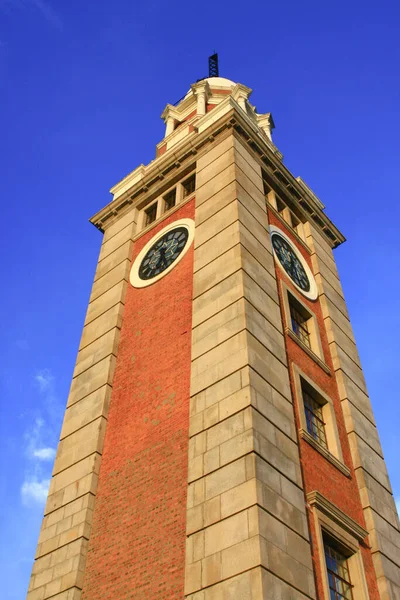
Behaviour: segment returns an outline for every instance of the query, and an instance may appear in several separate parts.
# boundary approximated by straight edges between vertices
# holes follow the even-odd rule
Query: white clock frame
[[[290,280],[290,281],[300,293],[310,300],[315,301],[318,296],[318,290],[316,282],[312,272],[301,253],[299,251],[295,246],[290,238],[278,227],[271,225],[269,226],[273,255],[276,262],[280,268]],[[307,292],[301,289],[301,287],[297,285],[284,268],[278,257],[272,244],[272,237],[273,233],[279,234],[289,245],[303,267],[310,283],[310,290]]]
[[[146,243],[135,259],[130,272],[130,282],[133,287],[138,288],[143,288],[151,285],[155,283],[170,272],[182,259],[189,249],[194,239],[195,225],[193,219],[181,219],[172,222],[157,233]],[[155,243],[169,231],[178,227],[183,227],[187,229],[188,233],[188,238],[185,246],[182,251],[173,263],[158,275],[148,280],[144,280],[139,277],[139,271],[140,265],[146,254]]]

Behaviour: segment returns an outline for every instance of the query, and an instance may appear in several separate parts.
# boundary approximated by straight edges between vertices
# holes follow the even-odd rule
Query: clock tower
[[[244,85],[216,76],[197,81],[177,105],[168,104],[162,114],[167,129],[152,162],[138,167],[111,189],[114,199],[91,219],[103,238],[70,390],[27,600],[400,600],[400,530],[389,481],[333,253],[345,238],[324,212],[324,205],[302,179],[291,174],[271,138],[274,122],[270,113],[260,114],[249,101],[251,90]]]

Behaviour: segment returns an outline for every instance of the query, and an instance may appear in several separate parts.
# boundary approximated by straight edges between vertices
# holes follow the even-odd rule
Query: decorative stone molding
[[[202,81],[196,83],[191,86],[191,90],[192,90],[197,100],[197,115],[202,116],[206,114],[206,105],[209,98],[211,94],[209,83],[205,80],[200,80]]]
[[[361,526],[357,522],[342,511],[334,504],[330,502],[327,498],[317,491],[314,491],[307,494],[307,501],[311,506],[316,508],[324,514],[331,520],[344,529],[360,542],[364,540],[368,535],[368,531]]]
[[[247,103],[248,99],[252,92],[250,88],[241,84],[237,84],[232,91],[232,97],[239,105],[247,115]]]
[[[175,121],[180,119],[180,114],[178,110],[172,104],[167,104],[161,116],[164,121],[166,125],[165,137],[169,136],[174,130]]]
[[[306,185],[302,185],[281,162],[281,155],[250,115],[239,109],[238,103],[229,94],[214,110],[200,118],[196,125],[198,129],[184,137],[172,148],[146,166],[142,165],[113,187],[111,191],[115,195],[113,200],[90,220],[98,229],[103,230],[116,220],[115,212],[119,215],[129,209],[129,204],[143,202],[145,193],[151,192],[152,187],[159,179],[170,177],[177,168],[178,163],[182,164],[193,159],[195,154],[205,152],[205,145],[210,143],[215,137],[228,128],[234,127],[237,134],[248,145],[254,157],[260,164],[264,171],[272,176],[279,171],[279,179],[275,177],[278,192],[295,206],[298,212],[304,214],[304,221],[309,219],[311,213],[317,216],[318,222],[314,223],[331,247],[336,247],[346,239],[321,209],[321,203]],[[183,100],[180,106],[186,105],[185,111],[193,110],[194,96]]]
[[[274,130],[275,126],[271,113],[267,113],[263,114],[256,114],[256,120],[259,127],[264,131],[268,138],[272,141],[272,130],[273,128]]]

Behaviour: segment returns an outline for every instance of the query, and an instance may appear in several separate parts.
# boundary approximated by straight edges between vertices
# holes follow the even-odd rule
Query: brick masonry
[[[283,321],[285,323],[283,295],[281,281],[316,315],[321,341],[324,362],[329,369],[329,374],[311,357],[303,349],[293,338],[286,334],[285,338],[292,392],[293,395],[297,427],[300,428],[299,404],[300,399],[296,397],[296,392],[291,365],[296,365],[321,389],[332,399],[344,463],[350,470],[350,477],[341,472],[304,439],[298,440],[305,494],[316,490],[365,528],[365,522],[359,492],[353,466],[349,443],[346,432],[343,414],[329,346],[327,333],[319,300],[310,301],[297,291],[288,276],[277,265],[275,266]],[[370,600],[379,600],[378,592],[368,537],[361,546]],[[309,518],[313,555],[313,561],[318,597],[324,597],[316,531],[313,519]],[[292,243],[300,252],[313,272],[313,267],[310,255],[293,235],[291,229],[287,227],[269,210],[269,222],[281,229],[291,238]]]
[[[82,600],[104,600],[113,597],[119,600],[156,598],[162,600],[183,597],[186,512],[187,464],[192,298],[193,248],[174,269],[154,285],[140,289],[128,287],[106,434],[82,595]],[[150,238],[173,220],[193,217],[194,205],[192,201],[138,239],[134,244],[133,259]]]

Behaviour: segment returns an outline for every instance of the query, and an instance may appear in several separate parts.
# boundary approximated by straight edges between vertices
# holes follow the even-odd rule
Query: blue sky
[[[399,338],[396,328],[399,292],[399,235],[400,215],[397,180],[400,132],[399,85],[398,3],[362,1],[325,3],[319,1],[245,4],[224,1],[213,3],[154,2],[51,0],[0,0],[0,121],[2,208],[1,262],[2,353],[0,365],[1,431],[0,525],[2,532],[0,570],[7,600],[19,600],[25,596],[51,468],[102,235],[87,220],[110,200],[109,188],[138,165],[154,159],[155,145],[163,137],[163,124],[159,117],[166,103],[177,101],[194,81],[207,73],[207,57],[216,49],[220,55],[220,74],[254,88],[252,99],[260,112],[272,111],[276,125],[274,139],[291,171],[304,179],[327,206],[327,213],[349,240],[335,252],[395,494],[400,498],[400,469],[398,461],[398,431],[400,416],[397,390]]]

